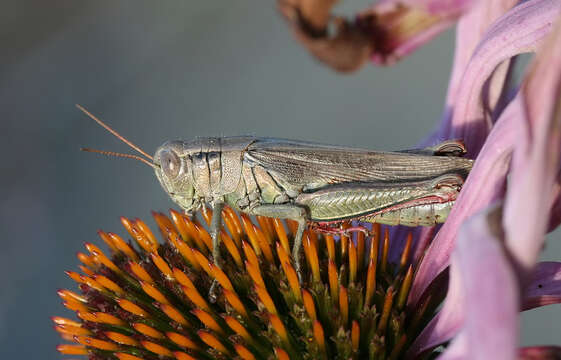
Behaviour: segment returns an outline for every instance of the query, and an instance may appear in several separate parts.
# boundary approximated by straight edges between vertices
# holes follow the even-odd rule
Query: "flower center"
[[[290,257],[292,236],[297,224],[258,216],[256,224],[245,214],[238,215],[228,207],[223,212],[225,227],[221,234],[222,265],[218,268],[211,260],[212,241],[205,226],[172,210],[171,219],[162,214],[153,215],[166,242],[160,243],[143,221],[122,218],[122,223],[136,243],[126,242],[114,233],[98,232],[110,249],[113,256],[109,257],[93,244],[85,244],[90,254],[78,254],[83,273],[67,272],[79,285],[82,295],[66,290],[58,291],[66,307],[76,312],[81,322],[58,317],[52,318],[63,338],[77,344],[58,346],[61,353],[89,355],[90,359],[229,359],[237,356],[242,359],[399,359],[433,314],[441,296],[427,296],[415,310],[407,307],[407,299],[415,273],[415,264],[412,260],[413,236],[407,236],[398,262],[389,262],[390,238],[387,230],[381,235],[380,226],[374,226],[371,233],[356,232],[336,239],[332,236],[308,232],[304,235],[302,277],[300,282]],[[208,210],[201,214],[208,224],[213,214]],[[214,283],[217,291],[214,299],[209,293]]]

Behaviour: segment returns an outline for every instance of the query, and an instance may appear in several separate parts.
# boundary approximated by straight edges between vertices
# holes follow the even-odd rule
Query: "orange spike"
[[[330,290],[330,294],[332,298],[333,301],[336,302],[338,298],[338,291],[339,287],[338,278],[338,274],[334,260],[329,259],[328,270],[328,275]]]
[[[361,231],[357,233],[357,247],[356,245],[357,250],[358,270],[361,273],[364,265],[365,257],[365,233]]]
[[[347,257],[348,251],[349,236],[341,234],[340,238],[340,242],[341,254],[341,261],[345,261]],[[350,227],[350,223],[346,222],[341,225],[341,229],[346,229]]]
[[[244,317],[248,318],[248,314],[243,304],[237,295],[232,291],[226,290],[228,289],[223,289],[223,293],[225,297],[228,302],[232,307],[237,312]]]
[[[208,275],[213,276],[210,265],[210,262],[208,258],[206,258],[204,254],[197,250],[196,249],[192,249],[195,257],[201,267]]]
[[[91,269],[95,269],[96,268],[96,264],[95,263],[90,256],[87,255],[81,252],[78,252],[77,255],[78,260],[84,264],[86,266]]]
[[[122,224],[132,237],[143,250],[149,253],[157,251],[157,245],[154,245],[142,231],[138,228],[134,222],[124,217],[120,217]]]
[[[200,270],[201,267],[196,258],[191,247],[186,243],[177,237],[171,236],[169,239],[173,246],[178,249],[178,250],[185,260],[196,270]]]
[[[199,224],[198,223],[194,223],[196,229],[199,236],[202,240],[205,245],[208,249],[212,249],[212,239],[210,235],[206,229]]]
[[[407,300],[412,283],[413,279],[413,272],[412,265],[409,265],[408,269],[404,278],[401,285],[398,296],[397,307],[398,309],[402,309],[404,307]]]
[[[82,325],[82,323],[66,318],[62,317],[55,316],[50,319],[57,325],[63,325],[77,327],[81,327]]]
[[[185,242],[190,246],[188,247],[193,247],[194,243],[192,238],[188,230],[184,220],[184,216],[178,212],[172,209],[173,210],[170,210],[171,217],[175,226],[184,242]]]
[[[198,309],[193,309],[191,312],[208,328],[219,334],[223,335],[224,333],[223,329],[222,328],[212,316],[208,313],[202,310]]]
[[[124,299],[120,299],[118,300],[117,301],[118,305],[124,310],[141,317],[147,318],[149,315],[147,312],[137,305],[128,300]]]
[[[149,283],[141,281],[140,283],[142,288],[146,294],[147,294],[152,298],[157,301],[161,303],[167,304],[171,304],[170,303],[162,293],[154,286]]]
[[[406,239],[406,243],[402,252],[400,262],[400,269],[404,268],[407,264],[411,250],[413,236],[411,232],[409,232]]]
[[[210,226],[213,215],[213,210],[206,206],[203,206],[200,212],[208,227],[209,226]]]
[[[80,344],[87,346],[96,348],[102,350],[111,351],[115,351],[119,349],[118,345],[115,344],[110,342],[90,337],[75,336],[74,339]]]
[[[111,238],[112,241],[116,248],[117,248],[128,257],[133,260],[135,261],[139,260],[138,256],[134,250],[119,236],[116,234],[112,233],[108,233],[107,236]]]
[[[114,355],[120,360],[143,360],[143,359],[136,356],[125,353],[115,353]]]
[[[57,291],[57,293],[62,300],[79,302],[83,303],[87,303],[88,301],[86,298],[76,293],[69,290],[63,289],[61,289]]]
[[[384,236],[382,248],[382,256],[381,260],[380,269],[382,272],[386,272],[387,268],[388,257],[389,249],[389,231],[386,227],[384,234]]]
[[[335,249],[335,241],[333,235],[329,234],[324,235],[326,243],[328,254],[329,261],[330,260],[334,261],[336,260]]]
[[[159,247],[159,242],[150,229],[141,219],[136,218],[135,221],[135,225],[140,229],[138,230],[142,231],[147,238],[156,248]]]
[[[288,227],[291,234],[292,235],[296,234],[298,226],[298,222],[297,222],[293,220],[287,219],[286,221],[287,227]]]
[[[209,346],[217,350],[226,355],[230,355],[230,353],[224,345],[215,337],[210,333],[202,330],[199,330],[197,333],[203,342],[204,342]]]
[[[144,335],[155,339],[163,339],[164,335],[160,332],[152,327],[149,326],[143,323],[133,323],[132,325],[135,330]]]
[[[191,288],[186,286],[182,286],[182,289],[184,293],[194,304],[196,306],[206,311],[211,311],[209,306],[207,302],[205,301],[194,287]]]
[[[348,295],[346,287],[340,286],[339,295],[339,307],[342,319],[342,320],[345,327],[348,322]]]
[[[213,277],[219,282],[223,289],[234,291],[234,288],[231,282],[228,277],[218,266],[212,265],[211,264],[211,268],[213,275]]]
[[[253,226],[256,237],[257,240],[260,248],[267,261],[274,264],[274,260],[269,241],[266,236],[262,230],[255,226]]]
[[[359,324],[355,319],[352,323],[351,336],[352,348],[353,352],[357,352],[358,351],[360,336],[360,329]]]
[[[289,251],[287,252],[279,241],[276,244],[277,255],[282,266],[284,270],[284,267],[285,263],[289,263],[290,265],[290,258],[287,254],[291,252]]]
[[[239,250],[237,246],[227,233],[225,231],[221,231],[221,240],[236,263],[237,266],[241,268],[243,266],[243,262],[240,251]]]
[[[259,266],[259,262],[257,256],[257,255],[254,250],[247,242],[243,241],[242,244],[242,248],[245,254],[247,260],[253,265],[258,267]]]
[[[168,280],[172,280],[174,279],[172,271],[167,263],[162,257],[155,253],[152,253],[151,256],[153,262],[156,266],[165,276]]]
[[[132,272],[139,280],[144,281],[150,283],[154,283],[153,279],[150,276],[146,270],[139,264],[135,262],[130,261],[128,264],[129,267]]]
[[[80,270],[86,274],[87,275],[91,277],[91,276],[95,275],[95,272],[86,267],[82,265],[79,265]]]
[[[160,308],[169,318],[182,325],[185,326],[189,325],[189,322],[185,318],[176,308],[171,305],[167,304],[160,304]]]
[[[353,242],[354,241],[349,241],[349,257],[348,255],[349,261],[349,284],[354,283],[356,279],[357,269],[357,250]]]
[[[90,309],[86,306],[81,303],[78,302],[73,300],[68,300],[70,301],[64,301],[63,304],[66,308],[72,311],[79,312],[88,312]]]
[[[256,284],[260,286],[265,286],[265,284],[260,272],[259,267],[254,265],[248,261],[245,261],[246,269],[250,276],[254,282]]]
[[[370,262],[368,267],[366,284],[366,288],[364,304],[365,308],[370,306],[376,287],[376,262],[374,259],[370,259]]]
[[[380,228],[379,224],[375,224],[373,225],[378,225],[378,230],[376,230],[371,238],[370,250],[369,255],[369,260],[373,260],[376,264],[378,260],[379,242],[379,228]],[[376,226],[372,227],[376,229]]]
[[[83,275],[81,275],[80,278],[82,279],[82,283],[96,290],[101,292],[105,292],[105,290],[103,286],[93,279],[87,276]]]
[[[90,353],[89,352],[85,346],[80,345],[76,345],[62,344],[64,345],[59,345],[56,347],[57,351],[63,354],[68,355],[87,355]]]
[[[278,360],[291,360],[287,352],[280,348],[274,348],[275,354]]]
[[[272,299],[268,293],[265,287],[263,287],[256,285],[255,290],[258,296],[260,301],[264,306],[270,313],[275,315],[277,314],[277,310]]]
[[[243,338],[247,341],[252,341],[252,337],[241,323],[233,317],[231,316],[224,316],[224,319],[228,325],[232,330]]]
[[[124,326],[127,324],[122,320],[114,316],[106,313],[100,312],[93,313],[85,312],[77,312],[77,316],[83,320],[98,323],[120,326]]]
[[[316,312],[313,298],[310,292],[306,290],[302,290],[304,306],[311,320],[314,321],[317,319],[316,314]]]
[[[260,230],[264,233],[263,234],[266,238],[268,243],[272,243],[273,239],[273,226],[269,221],[270,218],[262,216],[256,216],[257,221],[259,225]]]
[[[168,234],[173,234],[171,235],[177,236],[179,235],[175,226],[174,225],[166,215],[162,213],[152,212],[152,215],[160,231],[164,238],[168,236]]]
[[[256,359],[250,351],[244,346],[240,344],[235,344],[234,346],[236,351],[240,357],[244,360],[256,360]]]
[[[98,234],[99,236],[110,249],[112,253],[119,253],[119,250],[113,242],[113,240],[104,232],[100,230],[99,229]]]
[[[251,221],[250,217],[246,214],[242,213],[241,216],[242,222],[246,233],[253,248],[257,256],[261,255],[261,251],[253,223]]]
[[[391,310],[393,302],[394,295],[394,291],[391,285],[387,290],[386,296],[385,297],[381,315],[378,324],[377,331],[379,335],[384,334],[387,326],[389,317],[391,313]]]
[[[195,287],[191,280],[189,278],[184,272],[177,268],[173,268],[173,273],[174,277],[180,284],[189,288],[193,288]]]
[[[102,275],[96,274],[94,277],[95,281],[105,288],[120,296],[124,295],[124,290],[114,282],[108,278]]]
[[[173,352],[173,353],[177,360],[197,360],[197,359],[183,352],[175,351],[177,352]]]
[[[142,341],[141,343],[147,350],[159,355],[169,357],[173,356],[173,353],[168,349],[167,348],[155,343],[148,341]]]
[[[324,332],[322,327],[319,321],[315,320],[317,321],[314,321],[313,330],[315,340],[318,345],[320,349],[320,351],[325,352],[325,341]]]
[[[174,332],[167,332],[166,335],[171,341],[182,347],[192,349],[197,349],[199,348],[196,343],[187,337],[181,334]]]
[[[138,346],[138,342],[136,340],[129,336],[127,336],[121,333],[109,331],[107,331],[103,333],[111,340],[119,344],[131,346]]]
[[[233,209],[227,206],[225,206],[223,210],[223,218],[226,225],[230,233],[238,248],[241,246],[241,239],[243,234],[243,230],[242,225],[237,215]]]
[[[91,331],[80,326],[76,327],[77,326],[63,325],[65,324],[60,324],[55,326],[55,330],[61,334],[73,336],[87,336],[92,335]]]
[[[284,226],[282,220],[281,220],[277,218],[273,218],[272,220],[275,231],[280,242],[285,252],[289,253],[291,251],[286,231]]]
[[[105,255],[98,247],[90,243],[86,243],[85,245],[87,250],[93,255],[94,259],[95,259],[113,271],[119,274],[122,274],[122,271],[108,258]]]
[[[199,233],[199,230],[195,223],[190,219],[186,216],[183,216],[183,220],[185,225],[185,227],[190,236],[191,240],[192,238],[196,244],[196,248],[200,251],[207,255],[209,249],[212,247],[207,246],[205,242],[201,237]]]
[[[286,263],[285,262],[286,270],[286,275],[293,294],[298,301],[302,301],[302,297],[301,292],[299,281],[297,274],[295,270],[290,264]]]
[[[280,318],[276,315],[272,314],[271,313],[269,319],[273,328],[284,342],[288,342],[288,335],[286,331],[286,329]]]
[[[310,267],[312,271],[312,277],[315,283],[316,282],[321,282],[320,272],[319,265],[319,261],[316,247],[316,243],[313,239],[312,237],[308,236],[306,238],[307,240],[309,252],[309,261]],[[308,234],[313,234],[310,232],[308,232]]]

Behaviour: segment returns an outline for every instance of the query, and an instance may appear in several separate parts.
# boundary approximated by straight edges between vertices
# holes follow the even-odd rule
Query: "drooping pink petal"
[[[296,38],[316,59],[340,72],[348,72],[357,70],[370,58],[374,63],[388,65],[409,54],[455,23],[460,16],[474,3],[485,0],[383,0],[358,14],[354,20],[347,20],[331,14],[335,1],[277,0],[280,10],[290,24]],[[336,25],[334,34],[330,35],[326,28],[331,19]]]
[[[558,22],[554,31],[537,56],[522,86],[523,104],[522,110],[517,120],[517,145],[514,151],[508,194],[505,200],[505,210],[504,225],[506,233],[507,245],[524,278],[528,277],[541,250],[548,224],[552,192],[558,172],[561,152],[561,22]]]
[[[505,178],[510,158],[510,153],[516,139],[516,124],[523,110],[523,100],[520,94],[503,112],[488,137],[447,221],[431,244],[417,274],[408,303],[415,304],[431,281],[448,265],[450,254],[454,245],[454,240],[460,225],[468,217],[503,195]],[[470,121],[469,113],[479,107],[477,91],[481,91],[486,76],[481,77],[477,71],[492,70],[507,54],[514,55],[525,50],[523,46],[532,48],[543,41],[544,36],[552,27],[551,22],[558,14],[561,8],[561,0],[532,0],[516,7],[500,19],[487,34],[483,43],[479,45],[469,67],[476,66],[465,73],[477,78],[481,86],[468,86],[474,80],[466,76],[465,81],[469,89],[462,97],[471,98],[472,106],[468,100],[458,100],[458,104],[464,103],[464,115],[466,119],[454,124],[449,135],[453,137],[478,133],[485,139],[488,125],[481,126],[484,121]],[[482,56],[496,65],[490,66],[477,56]],[[501,53],[500,57],[492,54],[495,50]],[[471,140],[480,141],[478,136],[472,136]],[[494,44],[498,49],[490,48]],[[478,130],[470,129],[474,125]],[[458,113],[454,113],[454,119]],[[484,130],[481,134],[479,130]]]
[[[456,33],[456,42],[453,67],[448,87],[446,102],[446,109],[452,109],[455,102],[457,90],[461,85],[461,80],[469,62],[478,43],[489,26],[502,15],[516,4],[519,0],[497,0],[495,1],[478,1],[467,11],[463,15],[458,22]]]
[[[526,310],[547,305],[561,303],[561,262],[539,262],[532,272],[532,279],[525,289],[522,300],[522,310]]]
[[[557,360],[561,359],[561,347],[557,346],[534,346],[532,347],[527,347],[519,349],[518,358],[520,360]]]
[[[374,63],[387,65],[393,63],[399,59],[411,53],[421,46],[429,41],[455,23],[460,16],[479,0],[381,0],[371,8],[358,15],[359,22],[367,25],[372,35],[375,46],[371,58]]]
[[[517,350],[518,330],[519,290],[515,274],[501,244],[500,215],[499,207],[492,207],[479,213],[465,222],[460,232],[450,267],[450,281],[449,290],[442,309],[423,331],[412,346],[408,356],[413,357],[450,339],[455,335],[450,345],[439,359],[515,359]]]
[[[482,40],[476,48],[459,81],[457,69],[454,70],[448,101],[452,101],[450,108],[441,125],[439,135],[439,139],[462,138],[466,144],[469,156],[476,157],[492,126],[490,114],[486,112],[485,100],[482,95],[487,82],[500,64],[514,56],[522,53],[535,51],[550,31],[551,27],[561,8],[561,0],[530,0],[515,7],[497,20],[487,31]],[[457,57],[466,57],[462,53]],[[465,21],[469,20],[468,16]]]
[[[468,217],[485,208],[495,201],[503,197],[507,172],[509,168],[512,149],[515,141],[516,130],[513,125],[519,112],[519,101],[515,100],[505,110],[493,128],[461,191],[448,219],[437,234],[426,252],[415,278],[408,301],[409,306],[414,306],[425,290],[435,277],[448,266],[451,254],[454,247],[454,241],[462,224]]]

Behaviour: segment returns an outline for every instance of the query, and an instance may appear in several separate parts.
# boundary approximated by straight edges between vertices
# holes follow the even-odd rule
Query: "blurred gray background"
[[[76,251],[82,251],[85,240],[99,242],[96,235],[97,228],[123,233],[118,216],[139,217],[150,221],[150,210],[165,211],[172,206],[149,168],[135,161],[105,158],[77,151],[83,146],[130,153],[129,149],[78,111],[73,105],[79,102],[150,153],[165,140],[201,136],[250,134],[301,139],[386,150],[411,147],[435,125],[441,113],[453,51],[453,30],[390,69],[370,66],[351,76],[338,75],[314,62],[293,40],[276,11],[274,1],[72,1],[19,0],[2,2],[0,25],[1,202],[0,211],[0,359],[61,359],[54,347],[60,342],[49,318],[53,315],[73,316],[61,305],[55,290],[62,288],[77,289],[62,271],[77,269]],[[557,305],[525,313],[522,317],[522,344],[559,343],[561,308]],[[553,235],[543,259],[560,259],[561,252],[560,232]],[[348,15],[368,5],[368,1],[345,1],[338,10]]]

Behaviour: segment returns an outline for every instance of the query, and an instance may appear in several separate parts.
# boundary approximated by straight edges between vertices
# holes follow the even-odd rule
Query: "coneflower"
[[[78,253],[82,273],[68,271],[68,275],[79,284],[80,294],[67,290],[57,292],[67,308],[77,313],[78,321],[54,316],[55,328],[64,339],[76,343],[57,346],[62,354],[85,355],[92,359],[245,359],[398,359],[433,313],[438,301],[426,301],[417,309],[407,309],[406,301],[415,271],[409,259],[412,246],[412,235],[408,236],[399,263],[389,263],[390,238],[387,231],[381,235],[379,226],[374,226],[370,235],[359,232],[337,238],[308,231],[304,240],[303,279],[300,283],[289,254],[295,223],[258,216],[255,223],[245,214],[238,215],[229,207],[222,212],[226,225],[221,234],[222,268],[215,266],[210,255],[211,239],[207,229],[195,219],[172,210],[169,217],[159,213],[152,214],[165,241],[161,243],[143,221],[121,218],[122,223],[134,241],[126,241],[117,234],[98,231],[112,254],[108,256],[94,244],[85,244],[89,254]],[[214,281],[219,284],[216,299],[208,293]],[[208,222],[212,214],[207,210],[199,214]]]

